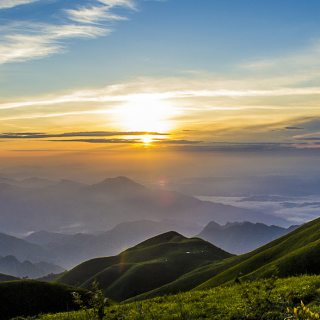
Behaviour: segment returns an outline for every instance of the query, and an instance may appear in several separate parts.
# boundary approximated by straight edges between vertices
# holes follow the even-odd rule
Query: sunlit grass
[[[219,320],[252,319],[284,319],[290,317],[290,319],[305,319],[303,318],[298,318],[294,312],[295,308],[301,307],[302,300],[307,311],[315,315],[319,313],[320,309],[320,276],[309,276],[305,275],[300,277],[293,277],[285,279],[279,279],[275,280],[274,285],[262,280],[263,281],[245,283],[199,291],[194,291],[172,295],[168,295],[138,302],[122,303],[111,306],[105,309],[106,314],[104,319],[157,319],[161,320],[188,319],[210,319]],[[50,315],[42,315],[38,318],[44,320],[89,319],[96,319],[92,310],[83,311],[64,313]]]

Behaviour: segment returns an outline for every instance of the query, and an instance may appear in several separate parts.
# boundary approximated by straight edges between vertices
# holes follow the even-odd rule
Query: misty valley
[[[281,319],[287,315],[294,316],[300,302],[309,303],[319,298],[318,287],[320,237],[320,220],[316,218],[310,222],[304,222],[315,215],[320,202],[315,201],[319,195],[316,187],[320,180],[304,179],[304,187],[291,189],[285,186],[294,182],[301,185],[301,178],[284,176],[267,177],[268,182],[260,183],[261,188],[256,187],[256,180],[267,180],[263,177],[241,178],[211,178],[180,180],[162,185],[143,185],[123,176],[105,179],[100,182],[91,184],[68,179],[57,180],[33,176],[33,172],[19,172],[20,167],[15,174],[0,173],[0,208],[1,212],[0,255],[0,294],[7,308],[2,310],[1,319],[10,319],[14,317],[31,317],[41,313],[40,319],[68,319],[72,310],[73,319],[120,319],[155,319],[177,319],[184,314],[186,319],[208,318],[213,319]],[[301,210],[290,215],[282,214],[279,204],[283,207]],[[293,284],[301,282],[309,290],[304,298],[300,288],[295,288]],[[317,315],[319,305],[311,303],[308,312]],[[294,296],[288,296],[283,290],[284,286],[290,287]],[[194,309],[190,305],[197,305],[199,294],[205,302]],[[96,313],[102,300],[103,317]],[[159,315],[158,307],[170,310]],[[271,194],[272,184],[277,194]],[[230,305],[230,295],[235,298]],[[106,298],[94,300],[98,296]],[[276,301],[281,296],[282,302]],[[33,298],[28,297],[31,291]]]

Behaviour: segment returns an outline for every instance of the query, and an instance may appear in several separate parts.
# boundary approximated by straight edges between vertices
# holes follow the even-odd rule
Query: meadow
[[[80,320],[95,319],[112,319],[116,320],[151,319],[167,320],[182,319],[188,320],[199,319],[231,320],[258,319],[319,319],[320,307],[320,276],[310,275],[303,275],[281,279],[274,276],[268,279],[249,282],[243,282],[237,278],[232,284],[204,290],[194,290],[173,295],[167,295],[141,301],[114,303],[104,309],[102,314],[98,312],[97,304],[93,305],[91,309],[84,307],[79,311],[41,315],[36,319],[47,320],[59,320],[76,319]],[[24,319],[20,317],[15,319]]]

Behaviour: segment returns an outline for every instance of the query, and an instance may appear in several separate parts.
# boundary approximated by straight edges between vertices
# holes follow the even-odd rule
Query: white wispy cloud
[[[0,0],[0,9],[11,8],[20,5],[24,4],[28,4],[30,3],[40,1],[38,0]]]
[[[50,105],[70,102],[124,102],[147,101],[174,99],[192,98],[229,97],[245,97],[280,96],[303,95],[320,95],[320,88],[288,88],[272,90],[183,90],[147,93],[149,92],[121,94],[126,89],[131,90],[123,84],[118,86],[112,86],[100,89],[92,90],[80,90],[67,95],[56,96],[49,99],[44,99],[29,101],[24,101],[0,104],[0,109],[8,109],[41,105]],[[257,106],[257,108],[270,108],[266,106]],[[271,110],[279,107],[270,106]],[[246,108],[253,108],[253,106],[249,106]],[[220,110],[225,110],[222,106]],[[246,107],[241,106],[242,109]]]
[[[60,53],[65,50],[62,40],[70,38],[81,37],[86,38],[102,36],[107,34],[111,31],[109,29],[92,26],[70,25],[64,25],[60,26],[24,23],[19,26],[14,26],[13,29],[17,31],[18,28],[20,32],[15,32],[11,34],[3,35],[0,39],[0,64],[11,62],[19,62],[33,59],[42,58],[55,53]]]
[[[111,7],[117,6],[121,6],[128,7],[128,8],[135,9],[136,7],[134,1],[130,0],[98,0],[99,2]]]
[[[257,77],[273,78],[277,77],[274,85],[278,85],[282,83],[291,84],[297,84],[305,82],[318,80],[320,76],[320,42],[319,39],[317,41],[313,41],[307,46],[297,51],[289,53],[285,55],[273,58],[261,58],[244,64],[240,66],[240,71],[246,71]]]
[[[105,114],[112,113],[112,111],[109,111],[104,109],[102,110],[80,111],[76,111],[72,112],[73,111],[67,112],[51,113],[51,112],[44,114],[46,113],[37,113],[29,115],[25,115],[11,116],[0,117],[0,121],[17,120],[33,119],[42,118],[47,118],[60,117],[74,115],[86,115],[101,114]]]
[[[31,23],[27,20],[20,22],[13,22],[0,26],[0,64],[12,62],[21,62],[33,59],[43,58],[53,54],[67,52],[66,43],[67,39],[80,37],[87,38],[105,36],[111,32],[112,30],[101,22],[105,21],[126,20],[127,18],[110,12],[113,7],[120,6],[135,10],[134,2],[130,0],[102,0],[97,2],[101,5],[88,7],[83,6],[76,9],[62,9],[54,16],[59,17],[63,12],[67,14],[67,18],[72,21],[72,24],[63,24]],[[0,9],[13,7],[22,4],[27,4],[40,0],[0,0]],[[92,25],[100,22],[99,26]],[[78,23],[75,26],[74,22]]]
[[[91,24],[96,23],[100,21],[104,21],[109,20],[107,21],[118,20],[127,20],[127,18],[114,14],[113,14],[108,10],[110,10],[108,6],[102,6],[104,7],[99,7],[83,8],[76,10],[71,9],[67,9],[64,11],[68,14],[68,18],[74,21],[81,23]]]

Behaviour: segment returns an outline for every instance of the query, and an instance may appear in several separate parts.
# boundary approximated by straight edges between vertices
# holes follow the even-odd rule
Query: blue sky
[[[4,8],[0,11],[1,23],[3,29],[2,44],[7,45],[6,34],[42,35],[54,30],[43,31],[45,27],[77,26],[81,28],[80,37],[71,35],[53,39],[53,44],[43,45],[44,49],[51,47],[48,53],[38,51],[32,55],[19,58],[24,62],[19,62],[13,57],[7,59],[7,63],[1,65],[1,94],[6,96],[48,92],[65,89],[66,85],[72,88],[106,85],[143,76],[159,77],[178,76],[187,71],[200,71],[222,75],[241,76],[243,71],[239,71],[239,66],[271,59],[277,59],[310,50],[319,43],[319,15],[320,3],[315,1],[227,1],[203,0],[199,1],[181,0],[159,1],[127,1],[131,6],[121,5],[111,8],[107,12],[119,16],[114,19],[89,21],[75,21],[71,13],[87,9],[108,7],[99,1],[52,1],[40,0],[6,9],[6,4],[15,0],[0,2]]]
[[[286,150],[317,149],[320,144],[320,119],[319,102],[320,88],[320,1],[309,1],[169,0],[165,1],[119,0],[0,0],[0,123],[1,131],[0,155],[12,158],[19,151],[51,155],[55,152],[73,155],[80,150],[88,155],[98,152],[116,152],[120,154],[127,150],[143,149],[184,151],[259,150]]]

